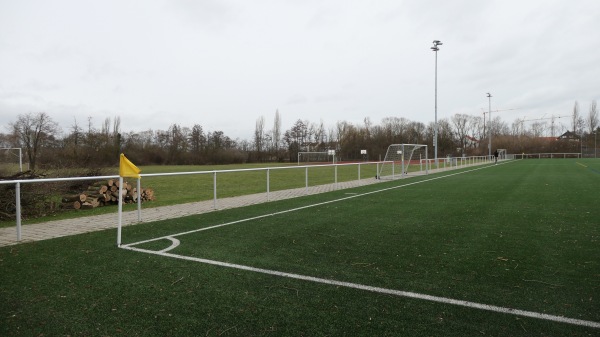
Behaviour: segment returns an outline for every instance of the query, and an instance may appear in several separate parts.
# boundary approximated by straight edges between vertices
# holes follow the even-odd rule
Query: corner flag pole
[[[117,246],[120,247],[121,246],[122,228],[122,205],[123,201],[122,194],[123,178],[121,175],[119,178],[119,190],[118,195],[119,193],[118,202],[118,225],[117,242]]]
[[[127,159],[122,152],[120,156],[119,173],[119,192],[118,201],[118,221],[117,244],[118,248],[121,246],[122,230],[122,205],[124,200],[123,195],[123,183],[124,185],[123,177],[129,177],[138,179],[138,194],[140,190],[140,174],[141,170],[135,166],[132,162]],[[140,216],[138,212],[138,220]]]

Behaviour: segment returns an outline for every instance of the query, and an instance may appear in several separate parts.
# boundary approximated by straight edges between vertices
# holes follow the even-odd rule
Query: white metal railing
[[[21,184],[30,183],[56,182],[69,181],[92,180],[100,180],[107,179],[118,178],[118,176],[94,176],[90,177],[75,177],[61,178],[39,179],[24,179],[18,180],[0,181],[0,185],[9,184],[15,184],[15,209],[17,237],[17,241],[21,241],[21,195],[20,190]]]
[[[486,156],[455,157],[450,157],[442,158],[443,167],[439,169],[452,169],[481,164],[489,163],[494,161],[494,156],[484,155]]]
[[[213,175],[213,208],[217,209],[218,192],[217,175],[237,172],[266,171],[266,187],[267,201],[270,201],[270,194],[271,190],[270,183],[271,182],[270,175],[271,171],[275,170],[298,169],[304,169],[305,180],[305,188],[308,192],[309,182],[309,168],[328,167],[334,166],[334,174],[333,176],[334,188],[338,189],[338,166],[357,166],[357,178],[361,181],[361,166],[368,165],[377,165],[376,170],[378,171],[380,162],[361,162],[357,163],[323,164],[318,165],[292,166],[257,168],[242,169],[220,170],[181,172],[141,174],[137,181],[137,190],[140,191],[141,187],[140,179],[144,177],[174,176],[181,175]],[[21,241],[22,214],[21,207],[21,184],[49,183],[54,182],[91,180],[103,180],[119,178],[118,174],[108,176],[72,177],[64,178],[27,179],[0,181],[0,185],[15,184],[15,213],[16,221],[17,241]],[[141,198],[137,197],[137,204],[138,221],[141,221]],[[119,202],[122,202],[122,195]]]

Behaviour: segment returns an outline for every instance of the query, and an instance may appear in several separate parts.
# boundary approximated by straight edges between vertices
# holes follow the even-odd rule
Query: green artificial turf
[[[454,171],[247,207],[128,227],[122,232],[125,244],[297,208],[301,209],[177,237],[182,243],[170,253],[335,280],[600,322],[600,213],[597,196],[600,179],[600,161],[559,159],[555,160],[521,160],[499,165],[490,165],[466,172]],[[124,250],[115,247],[116,230],[106,231],[0,248],[0,335],[13,336],[49,335],[202,336],[338,336],[481,336],[594,336],[600,334],[599,329],[509,315],[310,282]],[[148,250],[162,250],[171,244],[166,239],[137,246]]]

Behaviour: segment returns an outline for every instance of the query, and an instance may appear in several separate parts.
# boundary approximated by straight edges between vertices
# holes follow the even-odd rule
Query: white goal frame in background
[[[428,151],[428,146],[423,144],[392,144],[388,146],[384,160],[381,164],[377,175],[377,179],[393,179],[402,178],[407,175],[429,174],[429,168]],[[409,172],[409,167],[414,166],[416,162],[419,167],[418,171]]]
[[[11,150],[18,150],[18,155],[17,155],[13,153],[14,157],[18,157],[19,163],[19,171],[22,172],[23,172],[22,152],[22,148],[0,148],[0,150],[4,150],[6,151],[6,155],[8,158],[11,154]]]
[[[298,152],[298,164],[299,166],[301,162],[311,163],[312,162],[320,162],[327,163],[331,160],[329,160],[329,156],[332,154],[327,151],[319,152],[302,151],[304,152]],[[315,160],[311,159],[311,157],[316,158]],[[307,160],[303,160],[303,158],[307,158]]]
[[[498,159],[501,160],[507,159],[507,153],[506,149],[497,149],[497,150],[499,154]]]

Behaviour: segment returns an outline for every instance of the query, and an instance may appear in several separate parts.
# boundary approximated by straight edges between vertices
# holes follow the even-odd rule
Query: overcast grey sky
[[[368,116],[374,124],[392,115],[426,123],[434,121],[434,53],[430,48],[434,39],[444,42],[438,53],[438,118],[449,118],[456,113],[479,115],[489,107],[486,92],[492,93],[492,110],[515,109],[495,113],[511,124],[517,117],[530,119],[571,114],[576,100],[585,116],[591,101],[600,99],[600,1],[594,0],[409,1],[289,0],[147,0],[143,1],[29,0],[0,0],[0,130],[7,133],[6,126],[22,113],[46,111],[66,132],[76,119],[79,126],[86,126],[89,115],[97,128],[106,118],[120,116],[122,131],[165,130],[174,123],[184,126],[202,125],[206,131],[220,130],[232,138],[250,139],[258,117],[266,116],[266,128],[270,130],[276,109],[280,111],[283,129],[287,129],[298,119],[324,123],[327,129],[342,119],[359,125]]]

